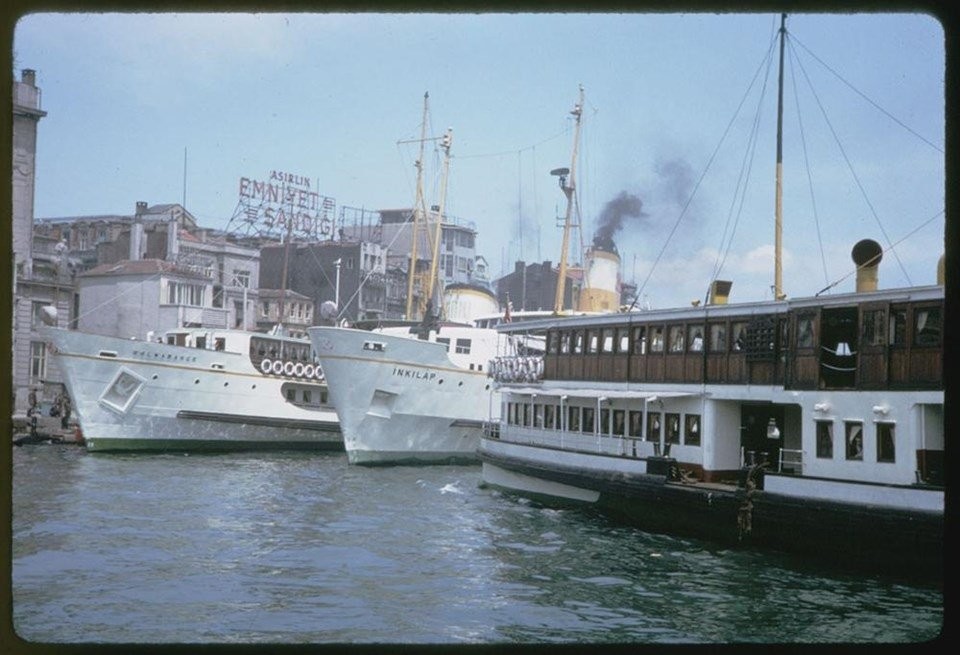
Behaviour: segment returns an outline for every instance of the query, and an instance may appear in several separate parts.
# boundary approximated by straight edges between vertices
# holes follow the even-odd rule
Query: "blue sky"
[[[773,279],[776,93],[776,14],[73,14],[32,14],[21,19],[14,32],[14,69],[35,68],[46,116],[39,124],[36,217],[132,212],[137,200],[155,204],[182,201],[203,226],[225,228],[237,206],[240,177],[264,179],[275,169],[307,176],[340,206],[374,209],[412,206],[415,194],[415,145],[397,143],[419,137],[424,92],[430,92],[430,136],[452,127],[454,138],[446,206],[448,213],[477,224],[477,250],[490,262],[494,277],[511,270],[515,259],[558,261],[565,199],[549,170],[570,164],[573,133],[569,113],[583,84],[585,101],[577,180],[583,238],[589,242],[605,204],[625,191],[641,200],[644,215],[627,219],[616,237],[626,277],[642,285],[646,303],[662,308],[702,298],[712,275],[734,281],[730,302],[768,299]],[[837,281],[836,292],[854,289],[850,249],[860,238],[872,238],[888,249],[880,269],[880,287],[932,284],[944,241],[944,31],[935,18],[921,14],[801,14],[789,16],[784,123],[784,291],[791,297],[810,295]],[[426,159],[426,202],[437,203],[440,156],[431,144]]]

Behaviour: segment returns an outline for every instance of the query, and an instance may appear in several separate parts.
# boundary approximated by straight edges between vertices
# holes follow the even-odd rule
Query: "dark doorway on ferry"
[[[785,423],[783,406],[767,403],[743,403],[741,407],[741,444],[743,455],[743,465],[747,467],[766,462],[770,471],[777,471]]]

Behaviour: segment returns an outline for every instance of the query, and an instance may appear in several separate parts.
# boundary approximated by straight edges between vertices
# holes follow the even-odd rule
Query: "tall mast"
[[[424,97],[422,125],[418,159],[415,163],[417,170],[417,178],[415,206],[413,210],[413,220],[410,261],[408,275],[408,286],[406,308],[406,316],[407,320],[413,320],[413,300],[414,280],[416,273],[417,251],[417,243],[419,236],[419,227],[425,213],[423,189],[423,168],[424,146],[426,135],[428,104],[428,92],[425,92]]]
[[[432,297],[435,285],[438,279],[437,274],[441,242],[442,222],[444,213],[447,184],[449,168],[450,150],[452,143],[452,128],[448,128],[447,132],[441,140],[441,147],[444,151],[444,156],[438,212],[433,239],[430,276],[427,283],[424,299],[428,299]],[[442,315],[442,294],[437,309],[438,315]]]
[[[777,122],[776,171],[775,226],[775,262],[774,299],[778,300],[784,297],[782,282],[782,136],[783,114],[783,93],[785,26],[786,13],[781,15],[780,39],[778,101]]]
[[[284,239],[284,253],[281,284],[280,292],[278,324],[281,328],[280,333],[283,334],[283,329],[285,306],[285,295],[288,275],[290,242],[292,234],[292,219],[293,215],[292,206],[292,199],[291,202],[291,209],[290,213],[286,218],[286,235]],[[286,196],[286,187],[284,184],[282,193]]]
[[[552,173],[560,175],[560,185],[567,198],[567,204],[562,242],[561,257],[559,267],[554,309],[554,314],[559,314],[563,308],[569,244],[569,238],[575,189],[575,170],[577,159],[583,100],[583,86],[579,85],[579,101],[570,112],[575,118],[575,124],[573,150],[570,168],[568,172],[558,169]],[[568,173],[569,177],[565,177],[564,173]]]

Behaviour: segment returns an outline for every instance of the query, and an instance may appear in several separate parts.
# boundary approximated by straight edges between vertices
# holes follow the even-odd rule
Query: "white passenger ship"
[[[883,252],[879,244],[866,238],[852,248],[857,277],[856,292],[787,299],[781,291],[779,231],[775,245],[774,300],[728,305],[730,281],[714,280],[704,305],[576,318],[556,318],[525,325],[503,325],[498,329],[507,336],[534,329],[547,331],[542,380],[531,383],[497,375],[501,407],[495,408],[479,449],[483,484],[546,499],[558,499],[606,507],[647,529],[792,551],[827,561],[897,573],[909,571],[942,576],[945,489],[944,346],[944,258],[940,259],[936,284],[877,290],[877,271]],[[780,165],[777,169],[777,227],[780,222]]]
[[[237,330],[186,328],[167,331],[159,341],[110,337],[45,326],[43,333],[57,358],[88,451],[227,450],[282,449],[343,450],[336,413],[329,403],[327,383],[306,339]]]

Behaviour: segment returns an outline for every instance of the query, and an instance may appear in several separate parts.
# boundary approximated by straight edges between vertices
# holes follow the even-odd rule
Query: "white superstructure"
[[[307,340],[238,330],[187,328],[169,331],[159,339],[125,339],[46,327],[42,333],[57,357],[88,451],[161,450],[343,449],[335,412],[328,402],[326,383]]]

